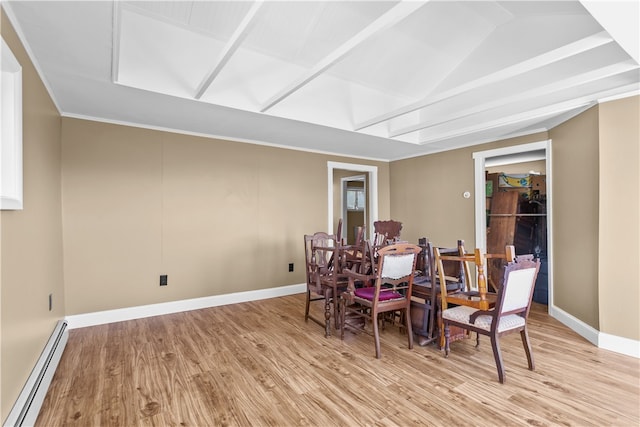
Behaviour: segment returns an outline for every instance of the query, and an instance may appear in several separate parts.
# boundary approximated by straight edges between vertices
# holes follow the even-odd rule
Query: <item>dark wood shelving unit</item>
[[[533,254],[540,258],[543,264],[539,278],[540,284],[536,283],[538,297],[534,295],[534,299],[546,304],[547,277],[546,272],[547,240],[546,196],[545,175],[531,177],[532,187],[499,187],[497,174],[487,174],[487,182],[491,182],[492,191],[487,193],[487,253],[498,253],[504,251],[505,245],[515,245],[516,255],[527,254]],[[501,285],[502,280],[500,268],[489,268],[489,284]]]

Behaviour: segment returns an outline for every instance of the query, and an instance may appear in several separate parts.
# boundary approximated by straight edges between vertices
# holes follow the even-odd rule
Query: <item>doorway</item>
[[[366,226],[367,220],[367,190],[368,186],[367,184],[366,175],[357,175],[341,178],[341,208],[343,223],[343,236],[347,244],[354,244],[356,239],[357,232],[357,228]]]
[[[546,272],[546,277],[540,277],[541,280],[546,279],[546,295],[547,305],[553,305],[553,292],[552,267],[553,263],[552,224],[552,195],[551,140],[473,153],[475,180],[475,216],[476,246],[484,251],[487,251],[487,223],[488,217],[487,212],[487,190],[486,171],[488,167],[511,165],[518,163],[523,163],[537,161],[544,161],[544,168],[546,176],[546,195],[545,199],[546,217],[546,258],[545,262]]]
[[[328,232],[332,233],[335,232],[335,227],[339,218],[345,218],[343,211],[343,204],[341,172],[343,171],[356,172],[352,175],[362,176],[367,184],[365,194],[366,202],[366,231],[369,239],[373,231],[373,222],[378,219],[378,168],[374,166],[329,161],[327,164],[328,172],[327,176],[328,194]]]

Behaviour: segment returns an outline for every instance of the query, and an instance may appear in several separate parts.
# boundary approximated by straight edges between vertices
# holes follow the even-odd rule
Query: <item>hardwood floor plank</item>
[[[499,385],[490,343],[484,338],[476,349],[475,339],[453,342],[448,359],[433,345],[408,350],[406,336],[388,324],[381,333],[382,360],[375,359],[373,339],[369,334],[347,332],[342,342],[337,331],[327,339],[321,326],[303,320],[304,294],[71,330],[67,345],[35,426],[330,426],[334,425],[403,426],[526,426],[564,425],[573,426],[636,426],[640,424],[640,363],[636,359],[597,348],[546,314],[544,306],[534,306],[529,321],[536,371],[529,371],[519,335],[508,336],[501,340],[507,383]],[[321,316],[321,306],[312,308]]]

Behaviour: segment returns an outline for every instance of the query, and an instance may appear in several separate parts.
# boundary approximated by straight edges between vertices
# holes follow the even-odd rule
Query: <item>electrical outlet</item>
[[[294,270],[294,263],[289,263],[288,267],[288,271],[291,272],[295,271]]]
[[[167,286],[168,284],[168,276],[166,275],[160,275],[160,286]]]

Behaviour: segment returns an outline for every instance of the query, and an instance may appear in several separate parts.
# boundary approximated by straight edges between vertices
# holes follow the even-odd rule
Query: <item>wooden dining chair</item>
[[[402,223],[394,220],[379,220],[374,222],[374,232],[371,244],[371,249],[373,256],[373,260],[372,269],[375,270],[378,266],[378,250],[387,245],[399,242],[402,228]]]
[[[487,254],[476,248],[473,254],[464,252],[464,248],[459,255],[443,254],[439,248],[434,248],[434,252],[436,263],[436,267],[441,280],[445,280],[445,270],[443,266],[445,262],[449,261],[461,262],[464,269],[464,278],[465,286],[454,292],[441,293],[441,310],[447,309],[449,304],[462,305],[466,305],[482,309],[487,309],[493,306],[496,300],[496,293],[488,291],[487,280],[487,259],[504,259],[508,262],[514,261],[515,257],[515,248],[511,245],[506,245],[505,252],[498,254]],[[475,287],[473,286],[474,282],[475,278]],[[475,277],[471,278],[474,273]],[[472,268],[472,263],[475,268]]]
[[[402,222],[397,221],[393,220],[379,220],[374,222],[374,234],[373,243],[374,247],[381,247],[399,240],[402,227]]]
[[[418,337],[419,345],[426,345],[436,340],[438,336],[437,317],[441,287],[441,279],[437,271],[434,254],[434,247],[428,238],[422,237],[417,241],[422,250],[417,259],[416,272],[412,289],[411,315],[414,334]],[[445,261],[442,265],[447,293],[455,292],[465,287],[464,276],[464,269],[462,263]],[[464,240],[458,240],[456,247],[438,247],[438,253],[448,255],[459,255],[464,253]]]
[[[344,257],[343,249],[337,236],[322,232],[317,232],[312,235],[304,235],[306,274],[306,291],[305,322],[310,319],[325,328],[325,336],[329,337],[331,333],[331,319],[333,310],[336,328],[339,324],[339,318],[336,306],[336,298],[340,292],[346,289],[348,278],[342,274]],[[322,301],[324,309],[324,319],[320,319],[312,315],[310,311],[311,303],[316,301]]]
[[[440,293],[440,308],[441,312],[445,310],[451,305],[463,305],[485,310],[493,307],[497,299],[497,293],[488,291],[487,280],[487,258],[494,259],[504,259],[510,262],[514,260],[515,248],[511,245],[505,247],[505,251],[498,254],[487,254],[477,248],[471,253],[466,253],[464,246],[460,247],[459,254],[446,254],[441,252],[439,248],[434,248],[434,255],[437,269],[440,280],[446,280],[446,271],[444,267],[446,262],[458,262],[462,264],[464,286],[460,286],[457,290]],[[445,345],[444,326],[440,318],[439,337],[439,345],[442,349]],[[453,340],[462,339],[467,335],[457,329],[452,338]]]
[[[445,337],[445,357],[449,356],[450,346],[450,328],[454,326],[478,333],[475,347],[479,347],[479,335],[488,335],[490,338],[498,375],[499,383],[505,383],[505,373],[499,341],[500,336],[515,332],[520,332],[530,371],[535,369],[532,351],[527,328],[527,320],[531,304],[536,279],[540,265],[539,260],[533,260],[533,256],[522,256],[507,265],[505,269],[503,284],[498,291],[495,306],[490,309],[481,309],[463,305],[445,309],[442,313]]]
[[[345,272],[349,279],[347,291],[342,293],[340,299],[341,336],[344,340],[345,327],[352,327],[358,330],[365,330],[367,322],[372,326],[375,345],[376,359],[381,357],[378,319],[380,314],[395,312],[401,313],[398,318],[404,319],[404,323],[408,336],[408,348],[413,349],[413,336],[409,311],[412,286],[417,255],[422,250],[419,246],[406,243],[399,243],[385,246],[378,251],[378,266],[376,273],[367,277],[349,272]],[[361,281],[364,285],[360,287],[356,287],[356,281]]]

